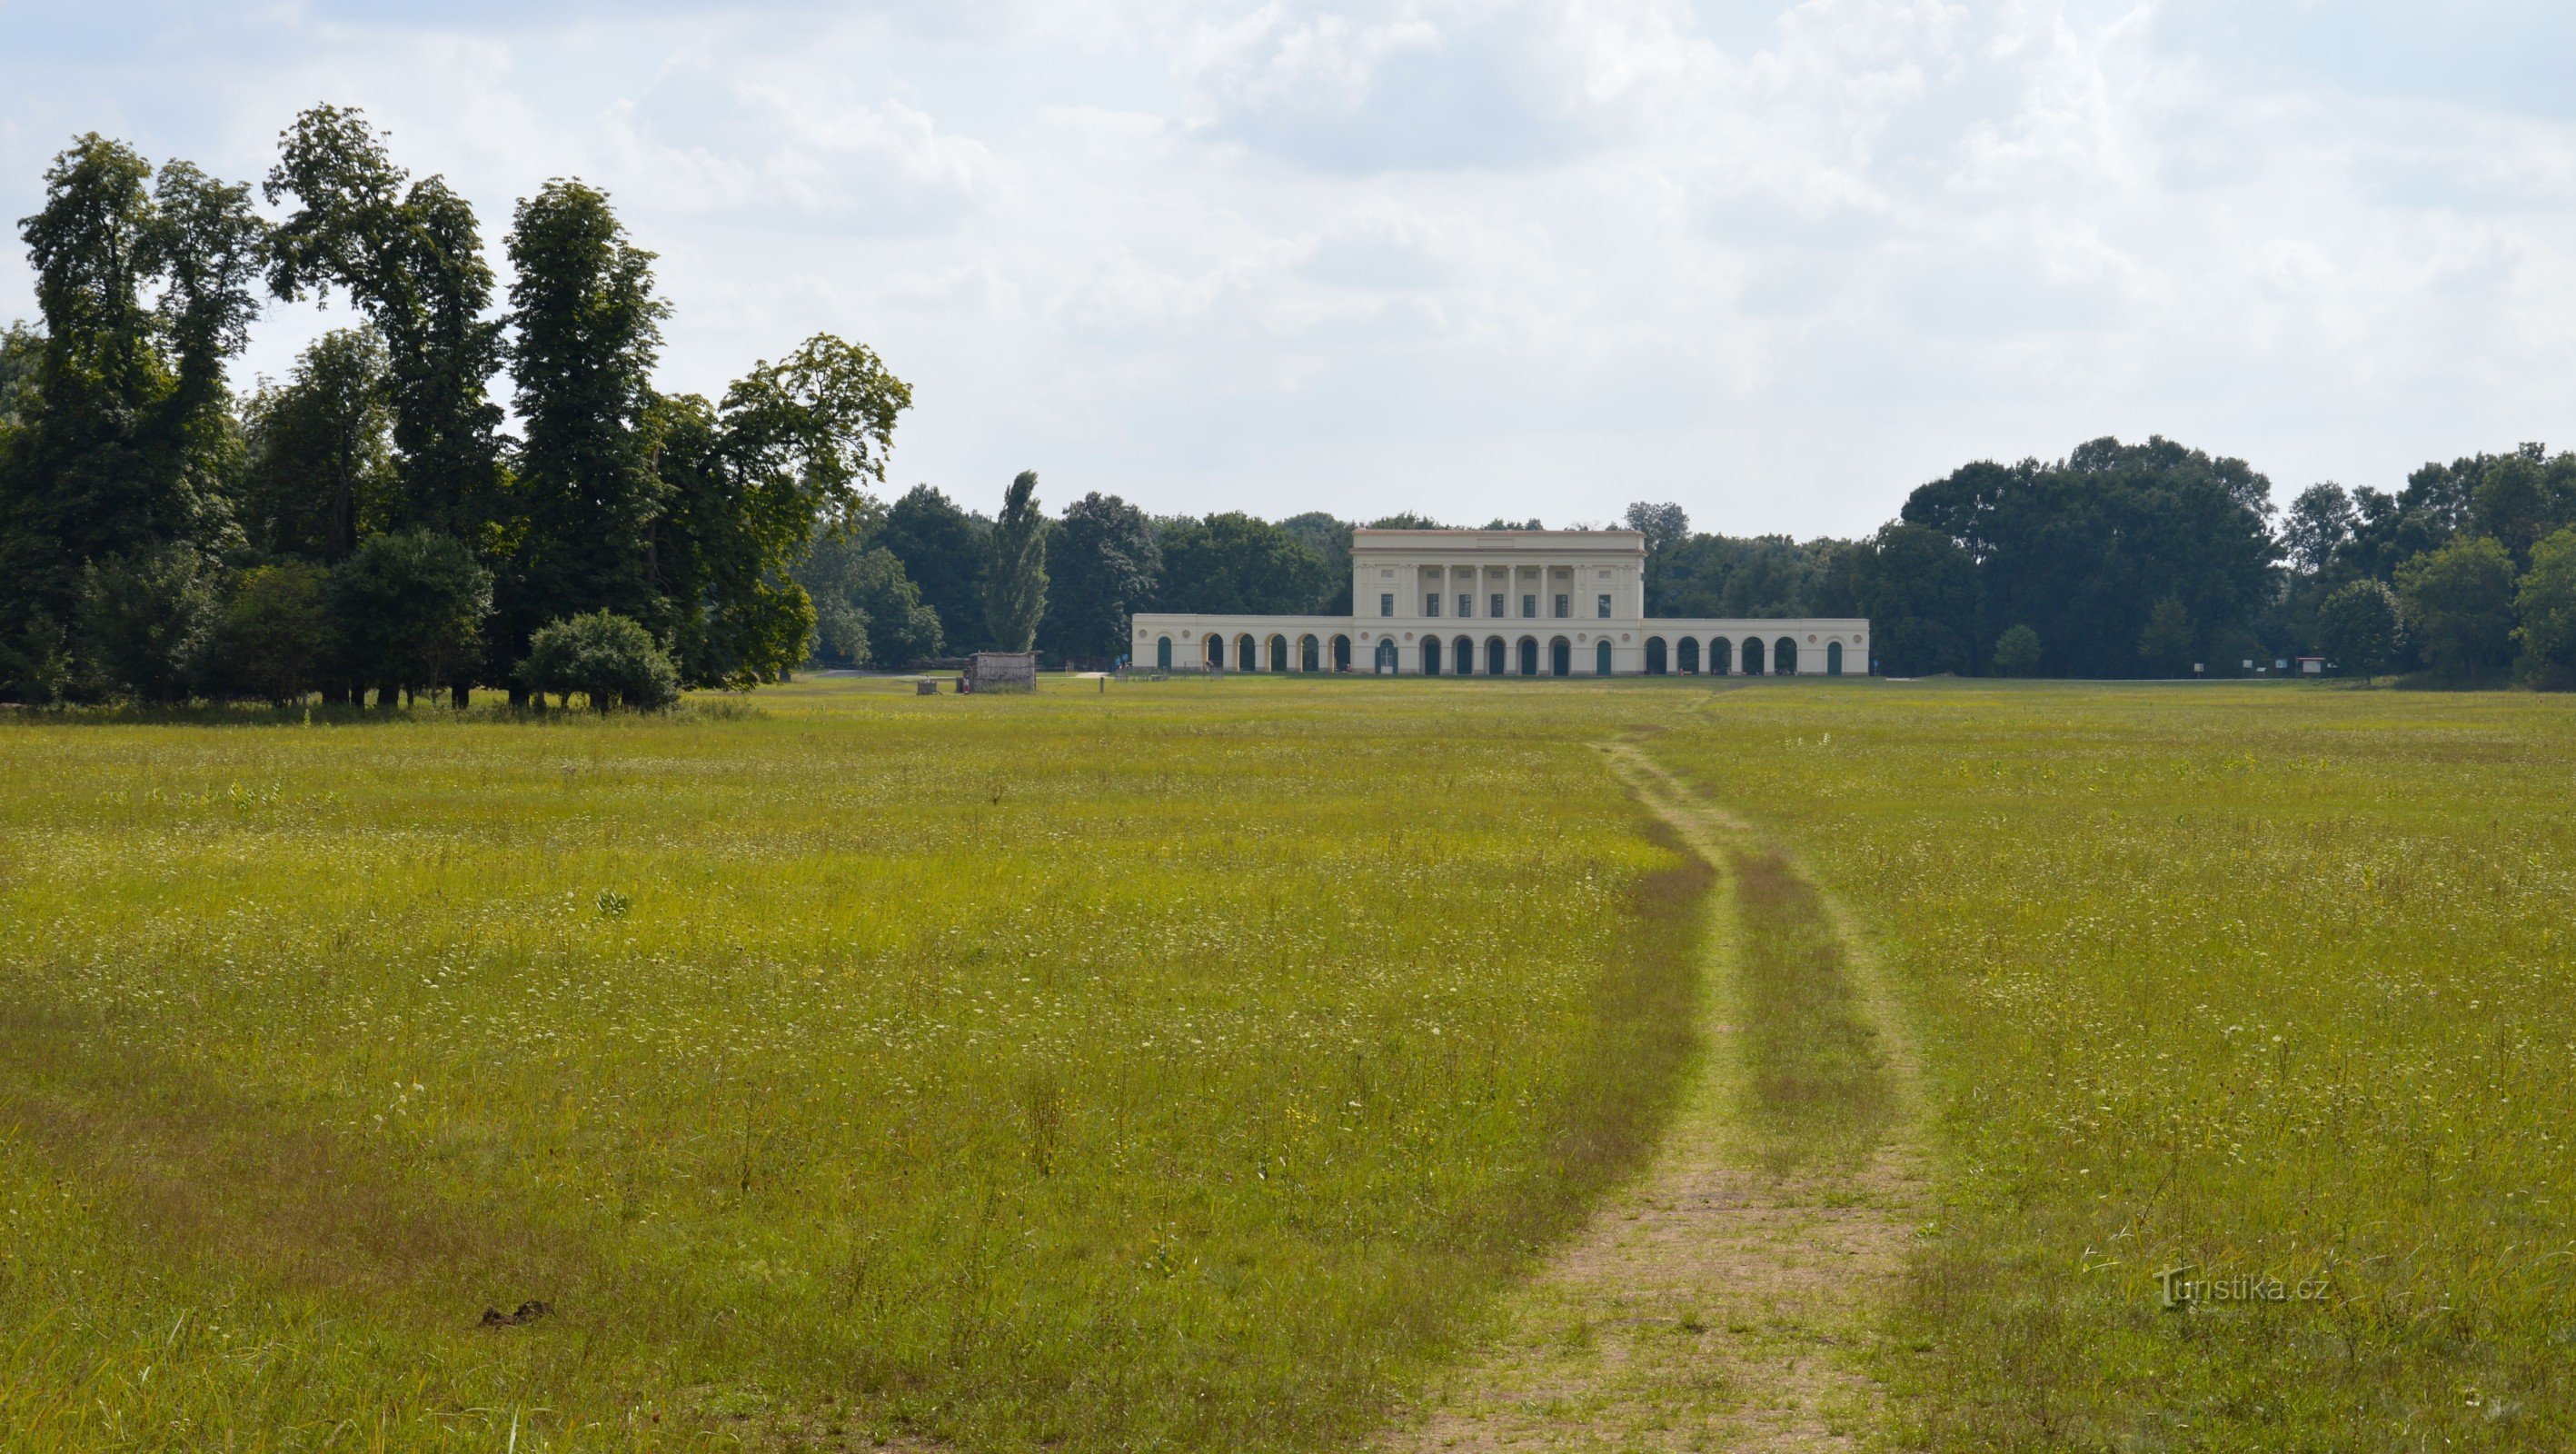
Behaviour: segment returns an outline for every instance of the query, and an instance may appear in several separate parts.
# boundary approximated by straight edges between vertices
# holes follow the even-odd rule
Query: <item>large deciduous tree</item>
[[[266,228],[249,210],[247,188],[216,182],[188,162],[170,162],[158,175],[131,148],[92,133],[59,155],[46,174],[46,204],[22,222],[45,326],[30,369],[15,335],[8,446],[0,454],[0,676],[0,689],[21,697],[45,695],[43,662],[59,659],[64,628],[95,566],[119,597],[198,578],[166,557],[169,550],[220,551],[234,540],[227,496],[239,461],[223,374],[258,306],[252,287]],[[139,692],[160,693],[169,680],[156,672],[152,684],[124,683]]]
[[[1213,613],[1293,614],[1309,612],[1331,592],[1327,564],[1317,552],[1285,529],[1240,512],[1225,512],[1198,519],[1183,517],[1163,521],[1158,538],[1164,566],[1156,603],[1162,610]]]
[[[2516,583],[2512,560],[2503,546],[2490,536],[2460,535],[2438,549],[2408,560],[2397,569],[2396,591],[2404,605],[2408,629],[2430,666],[2453,680],[2468,680],[2503,668],[2510,654],[2515,626],[2514,603]]]
[[[1050,581],[1042,639],[1050,649],[1067,657],[1106,662],[1127,653],[1132,613],[1151,601],[1162,565],[1151,522],[1141,511],[1118,497],[1094,492],[1069,506],[1050,532],[1046,556]]]
[[[892,504],[874,539],[897,556],[941,623],[948,652],[967,653],[989,644],[982,606],[990,522],[964,510],[942,492],[925,484],[918,485]]]
[[[2079,447],[2061,462],[1976,463],[1914,491],[1901,518],[1949,536],[1975,561],[1984,622],[2033,625],[2046,653],[2043,669],[2057,674],[2131,675],[2154,667],[2139,654],[2154,608],[2169,597],[2180,605],[2202,651],[2220,644],[2239,651],[2257,614],[2272,597],[2278,546],[2267,525],[2269,483],[2240,460],[2220,459],[2157,437],[2140,446],[2102,438]]]
[[[248,452],[239,509],[250,544],[263,555],[334,564],[350,556],[362,536],[393,528],[400,504],[390,444],[386,352],[372,328],[331,330],[305,349],[286,383],[260,389],[242,411]]]
[[[271,289],[285,301],[342,288],[364,311],[386,346],[392,430],[402,487],[402,525],[443,530],[487,550],[486,527],[498,517],[502,490],[501,409],[490,397],[490,383],[503,359],[503,324],[491,311],[494,283],[472,207],[435,175],[415,181],[392,161],[381,137],[356,109],[324,105],[302,112],[281,139],[281,157],[262,189],[272,204],[291,197],[296,208],[276,230],[269,271]]]
[[[516,273],[510,291],[514,337],[509,352],[523,432],[512,489],[510,554],[499,584],[494,646],[498,659],[519,658],[530,635],[548,622],[599,609],[648,624],[667,624],[650,561],[652,526],[664,503],[666,485],[656,474],[647,421],[666,305],[653,297],[652,254],[633,246],[601,191],[559,178],[519,204],[507,246]]]
[[[652,425],[657,473],[670,492],[652,533],[654,565],[684,685],[741,687],[777,678],[806,659],[815,623],[812,601],[790,573],[819,530],[861,531],[874,523],[879,507],[870,487],[880,486],[896,420],[911,403],[910,389],[867,348],[821,333],[775,364],[764,362],[728,389],[720,408],[692,395],[657,401]]]

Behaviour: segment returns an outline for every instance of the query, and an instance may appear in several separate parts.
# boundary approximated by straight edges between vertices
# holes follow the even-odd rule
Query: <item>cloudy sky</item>
[[[2536,439],[2575,446],[2576,5],[2505,0],[1809,0],[1349,0],[901,0],[848,4],[452,0],[441,4],[0,0],[0,217],[33,211],[47,158],[91,128],[240,179],[261,175],[291,114],[320,99],[365,107],[415,173],[441,172],[479,205],[496,255],[513,201],[556,174],[608,188],[674,302],[663,385],[707,391],[818,329],[869,342],[916,388],[893,471],[988,508],[1015,469],[1039,468],[1052,505],[1100,489],[1158,510],[1610,520],[1632,499],[1679,500],[1704,530],[1852,534],[1890,517],[1910,487],[1975,457],[2057,456],[2087,437],[2161,433],[2252,461],[2283,498],[2317,478],[2394,487],[2416,462]],[[332,314],[273,308],[245,369],[278,374]],[[0,255],[0,319],[34,312],[22,252]]]

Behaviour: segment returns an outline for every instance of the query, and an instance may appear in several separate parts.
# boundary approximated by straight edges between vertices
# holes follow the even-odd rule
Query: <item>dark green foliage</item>
[[[985,610],[988,632],[998,650],[1017,652],[1031,651],[1044,613],[1049,582],[1046,567],[1048,526],[1034,494],[1038,476],[1031,470],[1019,473],[1006,493],[1003,509],[989,538],[991,554],[985,580]]]
[[[194,694],[208,668],[222,609],[218,570],[191,546],[171,542],[135,556],[90,563],[83,572],[74,641],[84,689],[97,696],[124,696],[151,703],[179,702]]]
[[[1141,511],[1117,497],[1094,492],[1071,505],[1050,530],[1047,546],[1048,587],[1047,612],[1039,637],[1047,649],[1062,656],[1102,664],[1129,652],[1131,614],[1153,600],[1162,562],[1152,523]]]
[[[2429,665],[2452,680],[2472,679],[2501,669],[2509,658],[2513,642],[2515,579],[2512,560],[2503,546],[2491,537],[2462,535],[2438,549],[2406,561],[2396,572],[2396,591],[2403,604],[2407,628]]]
[[[2539,685],[2562,688],[2576,684],[2576,527],[2556,531],[2534,544],[2530,569],[2518,584],[2516,606],[2521,623],[2515,635],[2520,647],[2519,669],[2526,679]]]
[[[288,383],[260,389],[243,410],[247,457],[240,503],[241,523],[253,548],[264,555],[334,564],[348,557],[361,537],[395,527],[401,504],[390,445],[386,352],[371,328],[330,331],[304,350]]]
[[[1847,609],[1872,620],[1872,645],[1885,671],[1903,677],[1972,671],[1979,620],[1975,564],[1958,544],[1942,533],[1920,525],[1893,523],[1845,553],[1843,593],[1850,597]]]
[[[2043,660],[2042,643],[2037,633],[2027,624],[2017,624],[2001,634],[1990,657],[1997,674],[2016,677],[2028,676],[2037,672]]]
[[[619,705],[648,711],[667,708],[678,700],[679,676],[671,660],[641,625],[610,612],[597,610],[547,625],[532,635],[528,656],[519,665],[517,676],[529,690],[563,696],[581,692],[595,710],[604,713]]]
[[[249,288],[264,229],[248,211],[246,189],[215,183],[189,164],[173,161],[154,184],[151,167],[131,149],[92,133],[59,156],[46,174],[46,203],[21,224],[35,274],[44,332],[12,331],[8,346],[10,423],[0,457],[0,640],[33,641],[75,614],[89,564],[160,579],[161,547],[178,544],[203,553],[232,543],[226,496],[239,453],[226,405],[223,370],[256,306]],[[41,698],[42,684],[13,677],[0,690]],[[122,679],[127,666],[101,664],[102,680]],[[158,286],[159,306],[146,302],[145,290]]]
[[[2395,662],[2400,645],[2401,619],[2398,600],[2386,584],[2364,578],[2347,583],[2324,598],[2317,613],[2315,641],[2321,652],[2339,672],[2367,676],[2385,670]]]
[[[1651,580],[1654,564],[1662,554],[1690,537],[1689,516],[1677,503],[1659,503],[1637,502],[1628,506],[1623,523],[1644,535]]]
[[[2358,517],[2350,495],[2339,485],[2329,482],[2312,486],[2298,495],[2284,517],[2281,540],[2286,554],[2295,568],[2312,573],[2322,570],[2351,537]]]
[[[900,559],[908,577],[920,587],[924,600],[939,617],[949,652],[966,653],[990,645],[982,607],[990,523],[961,509],[942,492],[926,484],[916,486],[892,505],[875,539]]]
[[[1157,609],[1185,612],[1289,614],[1316,613],[1334,594],[1335,584],[1321,555],[1283,528],[1237,511],[1200,518],[1180,517],[1162,521],[1158,541],[1164,564]],[[1348,589],[1347,570],[1339,584]]]
[[[321,686],[328,666],[329,617],[325,602],[329,575],[322,567],[299,560],[248,569],[239,576],[219,622],[215,653],[215,690],[218,695],[242,695],[285,706]]]
[[[473,541],[501,511],[500,407],[489,398],[489,385],[503,358],[502,323],[489,315],[495,278],[482,255],[474,209],[436,176],[413,182],[392,161],[379,136],[356,109],[324,105],[301,113],[281,139],[281,159],[265,181],[264,194],[273,204],[291,196],[298,207],[276,230],[269,271],[272,290],[286,301],[343,288],[364,311],[387,347],[393,436],[402,484],[401,524],[440,529]]]
[[[2516,453],[2486,460],[2469,492],[2469,529],[2496,539],[2519,568],[2528,567],[2537,541],[2576,519],[2576,460],[2545,461],[2541,445],[2533,444]]]
[[[923,602],[918,586],[907,578],[900,559],[882,547],[828,534],[817,538],[792,574],[812,600],[815,617],[813,659],[843,667],[877,666],[895,669],[941,653],[943,644],[939,617]]]
[[[1367,522],[1367,528],[1398,530],[1435,530],[1452,528],[1431,517],[1413,512],[1399,512]]]
[[[910,389],[864,347],[821,333],[776,364],[764,362],[729,388],[719,410],[694,396],[657,400],[652,414],[656,472],[670,492],[652,533],[657,582],[684,685],[741,687],[774,680],[806,659],[815,624],[813,604],[789,573],[822,527],[851,531],[869,525],[896,419],[910,404]]]
[[[1650,615],[1684,617],[1778,617],[1814,614],[1830,568],[1843,542],[1822,539],[1802,544],[1786,536],[1738,538],[1712,535],[1692,535],[1675,540],[1662,551],[1660,565],[1650,564],[1647,577],[1647,610]]]
[[[2158,437],[2134,447],[2108,438],[2082,445],[2059,463],[1973,464],[1912,492],[1902,518],[1949,536],[1975,561],[1984,621],[2031,624],[2043,642],[2049,668],[2064,674],[2131,675],[2154,668],[2138,653],[2154,606],[2169,597],[2178,601],[2203,642],[2240,639],[2272,595],[2278,549],[2266,525],[2268,482],[2238,460],[2217,459]]]
[[[2178,596],[2169,595],[2156,604],[2140,634],[2136,650],[2141,663],[2151,674],[2176,677],[2188,674],[2198,637],[2187,609]]]
[[[1325,512],[1316,511],[1292,516],[1279,522],[1279,528],[1295,540],[1307,546],[1323,563],[1328,586],[1314,609],[1318,614],[1347,615],[1352,611],[1352,576],[1351,563],[1352,525]]]
[[[576,181],[556,179],[519,205],[507,247],[516,273],[510,292],[515,339],[510,354],[524,436],[511,495],[511,552],[500,583],[495,652],[513,660],[537,625],[589,611],[610,610],[639,621],[661,616],[649,554],[651,525],[662,508],[666,485],[656,476],[646,420],[666,305],[653,297],[651,254],[632,246],[603,194]]]
[[[451,686],[464,680],[480,661],[481,628],[491,609],[492,578],[463,544],[452,536],[429,530],[409,530],[371,536],[329,574],[324,592],[338,674],[357,685],[416,692]]]
[[[22,423],[35,401],[39,369],[44,349],[44,337],[39,331],[20,320],[0,332],[0,441],[4,441],[8,430]]]

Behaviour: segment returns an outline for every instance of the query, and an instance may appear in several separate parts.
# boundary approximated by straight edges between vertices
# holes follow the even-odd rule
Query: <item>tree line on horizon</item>
[[[1912,491],[1898,517],[1864,540],[1697,533],[1680,505],[1636,502],[1622,521],[1646,537],[1646,614],[1656,617],[1866,617],[1879,669],[1888,673],[2133,678],[2240,675],[2300,656],[2324,657],[2341,674],[2410,672],[2453,684],[2500,681],[2510,672],[2539,687],[2576,686],[2576,456],[2534,446],[2419,468],[2398,493],[2320,483],[2279,511],[2268,479],[2245,464],[2158,438],[2134,445],[2105,437],[2058,461],[1974,462]],[[1053,659],[1105,665],[1126,650],[1134,611],[1347,615],[1352,523],[1314,512],[1271,523],[1239,512],[1157,518],[1110,494],[1090,494],[1045,526],[1051,585],[1034,642]],[[981,602],[992,522],[923,484],[847,541],[820,541],[803,572],[824,619],[823,658],[852,666],[870,660],[861,630],[836,638],[829,627],[845,589],[850,619],[898,622],[875,660],[990,648]],[[1381,528],[1447,528],[1428,516],[1404,514],[1367,522]],[[1542,522],[1495,520],[1480,528],[1539,528]],[[893,580],[911,588],[899,603],[883,593]]]

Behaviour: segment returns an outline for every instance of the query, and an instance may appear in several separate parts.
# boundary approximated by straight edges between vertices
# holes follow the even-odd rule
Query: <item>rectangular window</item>
[[[1554,596],[1553,605],[1553,613],[1556,618],[1566,618],[1570,616],[1570,595],[1566,593],[1559,593]]]
[[[1382,617],[1394,617],[1394,598],[1392,593],[1381,593],[1381,612]]]
[[[1597,598],[1597,617],[1605,619],[1610,617],[1612,597],[1608,594],[1600,594]]]
[[[1438,617],[1440,613],[1441,597],[1437,594],[1427,594],[1424,599],[1424,616],[1429,617]]]
[[[1504,617],[1506,613],[1505,602],[1505,595],[1501,593],[1495,593],[1490,596],[1490,606],[1489,615],[1498,619]]]
[[[1523,594],[1522,599],[1522,617],[1527,618],[1535,618],[1537,614],[1537,597],[1533,594]]]
[[[1472,594],[1462,593],[1457,598],[1457,615],[1461,618],[1472,618],[1472,608],[1473,598]]]

